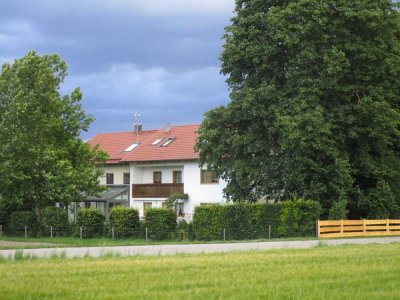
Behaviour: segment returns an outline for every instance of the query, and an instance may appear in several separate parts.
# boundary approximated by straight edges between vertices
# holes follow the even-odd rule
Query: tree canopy
[[[200,152],[200,161],[221,174],[228,182],[226,193],[233,201],[244,200],[253,201],[263,196],[276,201],[300,197],[317,200],[323,205],[325,216],[336,201],[346,201],[351,217],[372,217],[381,218],[399,215],[400,193],[400,43],[400,19],[396,4],[389,0],[302,0],[298,1],[276,0],[236,0],[235,14],[225,32],[225,45],[221,56],[223,73],[227,76],[231,100],[228,105],[215,108],[207,112],[200,127],[197,148]]]
[[[39,218],[41,208],[59,203],[67,204],[73,201],[80,201],[85,194],[96,194],[98,190],[98,179],[100,172],[96,167],[96,163],[103,162],[106,157],[105,153],[96,148],[92,148],[79,137],[81,130],[86,131],[93,119],[90,115],[86,115],[81,105],[82,94],[78,87],[69,95],[60,95],[60,85],[67,74],[67,65],[57,54],[41,56],[32,51],[22,58],[3,65],[0,76],[0,191],[2,206],[8,208],[27,209],[36,211]]]

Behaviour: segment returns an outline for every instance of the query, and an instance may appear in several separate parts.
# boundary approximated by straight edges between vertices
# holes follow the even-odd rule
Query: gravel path
[[[400,243],[400,237],[380,237],[378,238],[364,238],[342,239],[320,240],[296,241],[255,242],[239,243],[207,244],[170,245],[133,246],[99,247],[52,248],[42,249],[6,250],[0,250],[0,255],[6,258],[13,259],[16,251],[23,251],[23,255],[28,255],[36,257],[43,257],[45,258],[60,255],[70,258],[87,256],[98,257],[109,254],[125,256],[140,255],[171,255],[181,253],[206,253],[219,252],[264,250],[279,249],[308,248],[316,247],[321,244],[331,246],[350,244]]]

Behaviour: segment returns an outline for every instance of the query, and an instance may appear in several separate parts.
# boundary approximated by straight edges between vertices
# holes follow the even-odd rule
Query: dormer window
[[[150,145],[154,145],[152,146],[159,144],[163,139],[164,138],[160,138],[156,140]]]
[[[129,146],[129,147],[124,150],[124,152],[129,152],[136,148],[139,144],[140,143],[135,143]]]
[[[167,139],[161,146],[162,147],[166,147],[170,144],[175,140],[175,137],[171,137]]]

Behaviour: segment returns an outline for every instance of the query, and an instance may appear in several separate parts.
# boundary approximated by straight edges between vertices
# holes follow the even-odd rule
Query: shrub
[[[76,224],[75,231],[75,235],[79,235],[79,231],[81,226],[83,227],[83,237],[88,238],[96,236],[101,236],[104,232],[104,226],[105,218],[101,211],[96,209],[88,208],[81,208],[77,214]]]
[[[187,221],[183,219],[184,220],[180,220],[177,225],[177,236],[179,239],[183,239],[183,231],[185,232],[185,236],[187,240],[194,240],[193,228],[192,223],[188,223]]]
[[[109,224],[110,230],[114,227],[114,232],[115,238],[138,237],[139,233],[139,213],[137,209],[130,208],[121,206],[117,206],[112,208],[109,215]]]
[[[269,226],[271,226],[271,233],[270,237],[272,238],[276,238],[279,236],[278,233],[278,229],[281,224],[282,203],[268,203],[263,206],[263,208],[261,212],[261,237],[265,238],[269,237]]]
[[[17,211],[12,213],[11,214],[10,221],[9,232],[11,235],[20,236],[24,236],[25,232],[25,227],[26,225],[27,229],[28,236],[36,236],[37,232],[37,228],[38,226],[36,216],[33,212],[29,211]]]
[[[50,227],[52,227],[53,232],[53,236],[63,236],[67,235],[69,230],[68,215],[66,210],[64,209],[53,207],[45,207],[41,212],[42,216],[41,225],[41,231],[43,235],[50,236]]]
[[[330,210],[329,211],[329,219],[332,220],[339,220],[346,219],[349,211],[346,209],[347,205],[347,200],[344,199],[334,202]]]
[[[294,200],[286,201],[282,202],[281,224],[278,228],[278,234],[283,237],[293,237],[314,236],[316,233],[316,222],[319,218],[322,209],[319,203],[315,201],[309,200],[300,199],[298,200]]]
[[[197,240],[219,240],[223,239],[223,229],[226,228],[226,221],[224,218],[224,206],[218,205],[207,205],[203,206],[197,206],[194,213],[193,220],[193,229]]]
[[[146,223],[148,230],[149,238],[156,240],[164,240],[173,237],[177,226],[176,215],[174,211],[170,209],[155,208],[147,209],[146,216]]]

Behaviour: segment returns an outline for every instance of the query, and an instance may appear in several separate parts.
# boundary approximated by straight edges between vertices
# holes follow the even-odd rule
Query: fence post
[[[112,240],[114,240],[115,234],[114,228],[113,226],[111,232],[112,230]]]
[[[3,225],[0,225],[0,237],[2,237],[3,233]]]
[[[340,225],[340,231],[342,237],[343,235],[343,228],[344,230],[343,225],[343,221],[341,218]]]
[[[53,228],[54,227],[50,226],[50,237],[53,238]]]
[[[366,235],[366,221],[367,220],[363,219],[363,235]]]
[[[320,236],[320,220],[317,220],[316,225],[316,237],[319,238]]]
[[[24,227],[25,231],[25,238],[27,238],[27,226]]]
[[[80,226],[80,239],[84,238],[83,237],[83,226]]]
[[[224,227],[223,232],[223,240],[226,241],[226,230]]]
[[[386,219],[386,234],[389,235],[390,235],[390,229],[389,224],[390,226],[389,221],[389,219]]]
[[[268,232],[268,239],[271,239],[271,225],[269,225]]]
[[[145,231],[145,240],[148,241],[148,229],[146,226]]]

